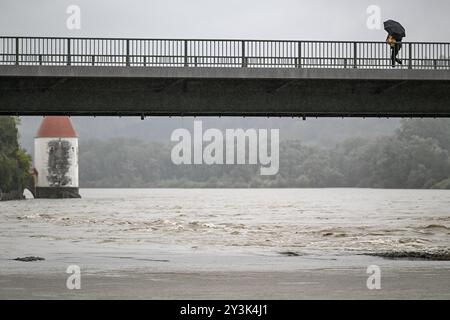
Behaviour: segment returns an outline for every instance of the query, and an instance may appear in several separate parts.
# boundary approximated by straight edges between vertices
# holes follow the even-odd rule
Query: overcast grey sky
[[[386,33],[382,30],[371,30],[366,27],[368,5],[376,5],[381,8],[382,20],[391,18],[399,21],[407,28],[407,37],[404,41],[450,41],[450,0],[281,0],[0,0],[0,35],[116,37],[177,38],[226,38],[346,40],[384,40]],[[75,4],[81,8],[81,30],[70,30],[66,28],[67,6]]]

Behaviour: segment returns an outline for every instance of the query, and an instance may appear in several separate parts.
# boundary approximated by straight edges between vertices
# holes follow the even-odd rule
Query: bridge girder
[[[295,117],[450,117],[450,71],[416,70],[307,69],[196,68],[107,67],[0,66],[0,115],[53,115],[60,114],[76,116],[266,116]]]

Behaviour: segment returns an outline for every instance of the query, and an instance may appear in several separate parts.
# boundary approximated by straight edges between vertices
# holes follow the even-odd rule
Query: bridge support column
[[[80,194],[79,193],[79,188],[73,187],[36,187],[35,192],[35,198],[59,199],[66,198],[81,198]]]

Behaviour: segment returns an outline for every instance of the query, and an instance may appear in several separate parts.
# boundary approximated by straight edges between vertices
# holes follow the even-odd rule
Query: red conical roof
[[[68,116],[45,116],[36,134],[36,138],[51,137],[60,137],[65,138],[77,137],[76,130],[75,132],[74,128]]]

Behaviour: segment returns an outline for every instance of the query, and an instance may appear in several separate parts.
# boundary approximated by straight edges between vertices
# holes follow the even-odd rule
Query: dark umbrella
[[[384,29],[391,35],[397,35],[402,37],[406,37],[405,30],[403,26],[400,23],[393,20],[388,20],[384,22]]]

